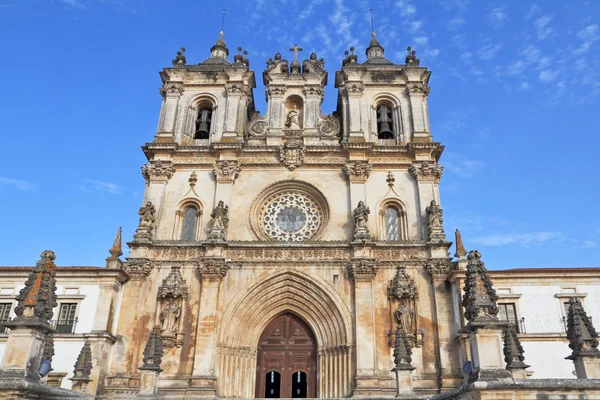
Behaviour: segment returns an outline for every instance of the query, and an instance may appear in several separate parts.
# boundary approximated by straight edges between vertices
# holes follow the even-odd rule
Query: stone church
[[[182,48],[169,67],[160,72],[162,104],[156,136],[142,147],[149,162],[141,168],[146,190],[127,261],[122,260],[120,232],[104,267],[96,272],[59,266],[56,270],[60,298],[85,299],[81,288],[92,283],[100,288],[89,311],[91,323],[81,338],[91,344],[88,393],[110,398],[157,394],[171,398],[386,397],[422,398],[461,387],[470,374],[463,366],[472,363],[481,378],[508,377],[527,378],[520,339],[531,354],[541,357],[535,368],[541,378],[557,378],[530,391],[547,390],[572,398],[565,380],[572,377],[573,363],[559,356],[560,372],[545,371],[547,349],[568,354],[567,325],[556,324],[563,336],[542,336],[552,328],[529,322],[527,305],[544,298],[537,296],[515,308],[519,298],[544,286],[557,302],[550,319],[560,318],[566,299],[587,299],[590,306],[600,303],[599,270],[547,270],[486,272],[478,252],[467,253],[457,231],[455,257],[450,257],[452,244],[444,231],[439,189],[443,168],[439,163],[444,147],[432,138],[427,107],[430,74],[409,46],[404,65],[390,62],[374,33],[363,57],[348,49],[334,78],[338,92],[336,112],[329,116],[320,110],[328,77],[324,61],[313,52],[305,60],[298,45],[267,60],[262,76],[268,107],[263,115],[254,108],[256,77],[242,48],[231,58],[222,32],[205,61],[189,64]],[[599,378],[586,364],[575,369],[578,377]],[[0,271],[0,290],[17,270],[8,268]],[[599,382],[581,388],[592,397],[600,393]],[[460,300],[465,290],[465,310]]]

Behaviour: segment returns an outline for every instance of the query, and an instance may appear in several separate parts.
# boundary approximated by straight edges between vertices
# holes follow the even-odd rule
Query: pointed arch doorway
[[[316,343],[313,332],[303,320],[291,313],[286,313],[277,317],[267,325],[259,340],[257,357],[256,398],[315,398],[317,384],[316,363],[317,365]]]

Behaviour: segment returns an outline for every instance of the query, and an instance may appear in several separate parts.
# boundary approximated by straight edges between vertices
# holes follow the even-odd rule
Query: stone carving
[[[481,260],[481,254],[477,250],[470,251],[467,257],[468,261],[464,290],[464,294],[462,304],[465,309],[464,316],[471,323],[491,321],[498,321],[497,315],[499,311],[497,304],[498,297],[494,288],[488,272]]]
[[[89,382],[91,381],[90,376],[92,368],[92,357],[91,346],[89,341],[85,341],[74,366],[73,377],[69,380],[76,381],[82,381]]]
[[[438,165],[437,163],[432,165],[431,166],[429,162],[425,161],[420,165],[418,164],[412,164],[409,168],[409,172],[413,178],[419,181],[433,181],[438,184],[443,172],[444,168]]]
[[[232,161],[224,160],[218,160],[213,168],[213,172],[218,181],[234,181],[238,177],[241,170],[240,163],[236,160]]]
[[[177,67],[179,66],[183,66],[187,63],[186,58],[184,54],[185,52],[185,48],[183,47],[181,47],[180,51],[177,51],[177,55],[176,55],[175,59],[172,60],[172,64]]]
[[[412,361],[412,350],[408,339],[405,331],[400,324],[398,326],[395,333],[395,338],[394,349],[393,354],[395,367],[391,370],[395,372],[402,370],[407,370],[411,371],[416,368],[411,365]]]
[[[402,328],[412,347],[421,347],[423,342],[422,337],[422,333],[418,331],[417,324],[418,318],[417,309],[418,289],[413,279],[407,274],[405,266],[398,266],[396,274],[388,286],[388,298],[390,305],[390,310],[395,309],[391,323],[391,328],[388,334],[390,347],[394,345],[394,326]]]
[[[524,370],[530,366],[524,363],[524,350],[518,337],[517,333],[514,328],[514,326],[509,324],[504,327],[503,332],[504,342],[503,347],[503,351],[506,364],[506,369],[511,370]]]
[[[411,48],[411,46],[407,46],[407,51],[408,53],[406,57],[405,62],[408,67],[418,67],[420,63],[420,61],[416,56],[416,51]]]
[[[294,261],[305,261],[309,262],[322,261],[346,261],[350,259],[350,252],[345,249],[307,249],[309,248],[287,249],[257,248],[252,248],[248,249],[229,249],[227,255],[233,259],[239,260],[258,261],[279,261],[283,260]]]
[[[54,337],[52,333],[48,333],[45,337],[43,345],[43,351],[42,360],[46,360],[50,362],[51,364],[54,354],[55,356]]]
[[[427,255],[422,249],[416,248],[404,248],[400,249],[396,248],[389,248],[385,249],[379,248],[375,248],[373,251],[373,256],[379,260],[384,261],[421,261],[427,259]],[[412,241],[407,241],[408,244]]]
[[[361,83],[347,83],[342,89],[341,87],[341,92],[342,94],[353,95],[361,95],[364,91],[364,85]]]
[[[280,160],[289,170],[293,170],[300,166],[304,163],[304,158],[306,150],[304,146],[301,141],[297,140],[288,140],[284,145],[280,147]]]
[[[261,117],[260,112],[254,112],[251,117],[248,123],[248,135],[251,137],[265,137],[268,126],[268,124],[266,121],[266,116]]]
[[[392,172],[388,172],[386,180],[387,183],[390,188],[394,188],[393,187],[395,183],[395,178]]]
[[[352,262],[347,266],[348,272],[350,277],[356,281],[372,281],[376,275],[378,270],[377,262],[370,260],[358,260]]]
[[[197,175],[195,171],[193,171],[188,180],[190,187],[193,189],[197,182]]]
[[[296,104],[293,104],[291,109],[289,110],[287,114],[285,123],[285,127],[289,129],[301,129],[299,121],[299,112],[298,108]]]
[[[440,260],[436,261],[432,259],[429,263],[428,261],[425,266],[430,276],[435,279],[441,279],[439,278],[445,279],[451,271],[452,267],[448,260]]]
[[[53,308],[57,306],[56,295],[56,265],[53,263],[56,257],[54,252],[50,250],[46,250],[41,253],[41,258],[37,263],[30,273],[24,287],[15,298],[18,302],[15,308],[16,320],[24,320],[46,324],[53,318]]]
[[[370,175],[372,168],[372,163],[365,161],[354,161],[356,162],[347,164],[343,166],[344,171],[351,181],[356,180],[366,181]]]
[[[275,72],[279,72],[286,73],[288,72],[288,61],[283,59],[280,53],[276,53],[274,57],[275,58],[269,58],[266,62],[267,66],[265,71],[272,71],[276,69],[279,70]]]
[[[368,226],[368,216],[370,213],[369,207],[365,206],[363,201],[359,201],[358,205],[353,212],[354,224],[354,241],[370,241],[370,234]]]
[[[567,336],[572,353],[567,359],[574,360],[582,356],[589,356],[600,357],[600,352],[598,348],[599,343],[597,339],[598,335],[592,323],[591,319],[587,314],[578,298],[569,298],[569,303],[567,323]]]
[[[143,355],[143,365],[138,369],[143,370],[147,370],[162,371],[160,367],[162,362],[163,350],[162,342],[161,329],[159,326],[154,326],[149,336],[148,341],[144,349]]]
[[[113,243],[112,247],[108,250],[111,255],[109,258],[114,260],[119,259],[119,257],[123,255],[122,248],[122,229],[123,228],[119,227],[117,234],[113,242]]]
[[[141,168],[143,177],[148,185],[152,179],[157,179],[164,180],[168,181],[174,175],[175,169],[172,161],[156,160],[145,165]]]
[[[169,246],[167,247],[154,247],[150,249],[150,254],[153,259],[172,260],[183,260],[196,259],[200,257],[203,253],[202,249],[198,247],[178,246]],[[178,243],[180,241],[175,241]]]
[[[221,280],[227,275],[227,271],[230,269],[229,262],[223,259],[204,259],[198,266],[198,270],[201,275],[203,280]]]
[[[217,206],[211,214],[211,231],[208,237],[209,240],[218,241],[226,241],[226,232],[228,225],[229,220],[228,215],[228,206],[224,205],[224,201],[219,201]]]
[[[183,84],[182,83],[174,82],[168,82],[163,85],[163,87],[159,89],[159,92],[163,98],[174,97],[178,98],[179,97],[183,94],[184,90]]]
[[[342,62],[342,66],[353,63],[357,63],[358,57],[358,56],[354,54],[355,49],[352,45],[352,47],[350,47],[350,51],[346,50],[344,53],[346,57],[345,58]]]
[[[274,86],[269,86],[266,90],[267,94],[269,95],[282,96],[284,93],[285,95],[285,86],[280,86],[272,85]],[[287,64],[286,63],[286,68],[287,68]],[[285,72],[287,72],[287,69],[286,70]]]
[[[158,302],[158,320],[161,328],[162,344],[165,348],[180,347],[184,344],[184,332],[181,326],[185,319],[183,315],[183,301],[188,298],[189,293],[189,289],[180,272],[180,266],[172,266],[169,274],[162,282],[157,294]]]
[[[427,219],[428,223],[428,239],[430,242],[445,241],[446,237],[444,232],[443,223],[443,213],[442,209],[438,206],[434,199],[432,200],[426,210]]]
[[[294,59],[291,64],[290,73],[295,74],[299,74],[300,72],[300,63],[298,59],[298,52],[304,50],[301,48],[297,46],[299,45],[295,44],[293,48],[289,48],[291,49],[289,50],[294,52]]]
[[[126,273],[133,279],[143,279],[147,278],[150,274],[152,270],[152,266],[149,261],[150,260],[144,259],[129,259],[127,263],[123,267]]]
[[[230,95],[238,95],[249,94],[249,90],[245,85],[236,83],[230,83],[225,85],[225,89],[227,94]]]
[[[156,218],[155,216],[156,210],[154,206],[151,201],[148,201],[145,206],[141,207],[138,213],[140,217],[138,227],[134,235],[134,239],[139,242],[148,242],[152,240],[153,236],[154,223]]]
[[[323,212],[317,201],[308,196],[303,193],[291,191],[285,191],[269,198],[268,202],[261,210],[261,214],[260,219],[266,235],[273,239],[280,241],[291,241],[296,242],[309,240],[315,236],[319,230],[321,226],[323,218]]]
[[[321,137],[325,137],[329,138],[338,136],[340,131],[340,124],[339,120],[335,116],[329,115],[321,115],[321,120],[317,124],[317,129]]]
[[[324,71],[324,66],[325,62],[324,62],[323,58],[317,59],[317,54],[312,52],[309,59],[303,61],[302,68],[302,73],[319,73]]]
[[[237,64],[241,64],[245,66],[249,66],[249,62],[247,57],[248,53],[245,49],[242,56],[242,47],[237,47],[238,52],[234,57],[234,63]]]

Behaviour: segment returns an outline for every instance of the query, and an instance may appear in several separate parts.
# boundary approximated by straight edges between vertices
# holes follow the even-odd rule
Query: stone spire
[[[162,345],[161,329],[160,326],[155,326],[151,332],[143,353],[143,366],[139,368],[140,370],[161,371],[160,365],[162,361],[163,350]]]
[[[571,355],[567,359],[573,359],[582,355],[595,355],[600,356],[600,352],[598,348],[599,343],[597,339],[598,335],[592,323],[592,321],[583,308],[582,304],[578,298],[569,298],[569,309],[567,321],[567,337],[569,341],[569,346],[573,351]]]
[[[395,368],[391,371],[408,370],[412,371],[416,368],[411,365],[412,361],[412,351],[408,340],[406,336],[406,332],[402,326],[398,325],[396,332],[396,336],[393,353]]]
[[[18,304],[15,309],[16,319],[20,321],[28,321],[46,324],[53,318],[53,308],[57,306],[56,295],[56,282],[55,278],[56,272],[56,265],[53,263],[56,257],[54,252],[50,250],[46,250],[41,254],[41,258],[37,263],[29,275],[24,287],[16,297]]]
[[[476,250],[469,252],[467,257],[468,261],[465,283],[463,300],[464,314],[466,319],[471,323],[490,321],[498,321],[497,315],[499,311],[497,304],[498,297],[491,281],[487,270],[481,260],[481,254]]]
[[[120,226],[117,233],[112,246],[109,250],[109,253],[112,255],[108,258],[115,260],[113,259],[118,259],[119,257],[123,255],[122,248],[122,229]]]
[[[456,252],[454,256],[460,259],[464,259],[467,254],[466,250],[463,244],[463,242],[460,231],[457,228],[455,231],[455,240]]]
[[[503,351],[507,369],[512,372],[513,378],[520,379],[525,379],[527,375],[525,370],[530,366],[524,363],[524,350],[521,344],[516,331],[515,332],[514,326],[509,324],[505,326],[503,332],[504,340]]]
[[[89,341],[86,341],[83,346],[80,352],[76,362],[74,366],[73,377],[69,378],[72,382],[72,390],[75,391],[86,392],[87,388],[87,384],[92,381],[90,378],[92,367],[92,355],[90,343]]]

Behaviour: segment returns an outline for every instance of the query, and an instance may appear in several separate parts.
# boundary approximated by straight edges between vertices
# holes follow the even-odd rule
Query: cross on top
[[[291,49],[289,50],[294,52],[294,61],[298,61],[298,52],[303,50],[303,49],[298,47],[298,44],[295,44],[293,48],[289,48]]]

